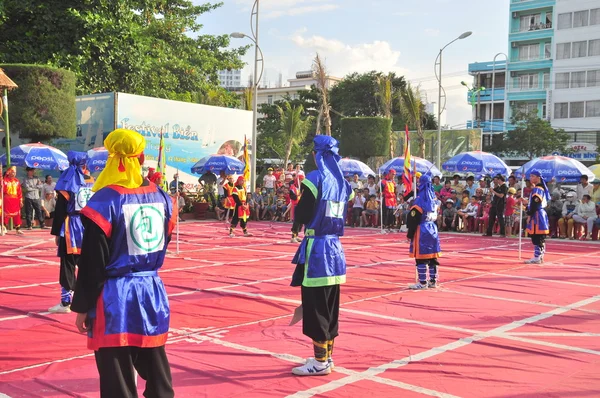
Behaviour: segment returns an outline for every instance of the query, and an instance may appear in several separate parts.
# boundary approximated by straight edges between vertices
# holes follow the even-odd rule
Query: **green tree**
[[[379,101],[380,111],[383,116],[391,120],[393,117],[393,109],[394,95],[392,78],[392,74],[378,76],[377,84],[378,82],[376,96]],[[389,133],[390,137],[389,157],[394,158],[394,150],[395,146],[392,137],[394,132],[391,125]]]
[[[401,101],[401,109],[404,116],[415,128],[417,132],[417,139],[419,151],[418,152],[418,156],[425,158],[425,141],[423,125],[424,117],[424,105],[421,98],[419,88],[413,88],[409,82],[401,91],[400,95]]]
[[[264,116],[258,119],[258,135],[257,139],[258,143],[258,158],[276,158],[284,160],[286,151],[286,143],[285,136],[281,134],[281,116],[277,107],[284,107],[286,102],[293,107],[303,106],[302,116],[305,117],[311,116],[311,127],[302,144],[293,146],[290,158],[293,160],[300,160],[305,159],[312,149],[312,139],[314,138],[316,121],[318,113],[318,90],[314,87],[309,91],[299,91],[298,98],[294,99],[287,96],[281,101],[276,101],[272,104],[259,104],[258,111]]]
[[[287,165],[291,155],[293,148],[302,144],[306,138],[306,136],[312,124],[312,116],[303,116],[304,110],[303,105],[291,106],[289,102],[285,102],[283,107],[277,105],[277,109],[280,116],[280,130],[285,140],[286,145],[285,154],[285,160],[284,164]]]
[[[500,143],[500,147],[496,151],[520,156],[524,156],[531,160],[538,157],[549,155],[554,152],[559,152],[563,153],[568,152],[567,145],[570,136],[561,129],[553,129],[549,121],[539,118],[536,110],[528,113],[513,109],[512,123],[516,128],[509,131],[504,135],[504,140]]]
[[[240,68],[243,64],[240,59],[248,47],[228,50],[229,36],[200,35],[202,25],[197,21],[206,13],[220,7],[222,3],[195,5],[189,0],[122,0],[118,1],[98,0],[49,2],[44,0],[4,0],[0,17],[0,62],[47,64],[71,70],[77,75],[77,94],[117,91],[173,99],[196,99],[215,96],[210,90],[218,90],[218,70]],[[219,95],[224,98],[221,103],[232,106],[240,102],[235,95],[222,90]]]
[[[18,132],[21,138],[29,138],[32,142],[43,141],[57,137],[74,138],[76,133],[75,84],[75,76],[71,71],[38,65],[10,65],[0,65],[5,72],[19,87],[10,93],[10,123],[13,131]]]

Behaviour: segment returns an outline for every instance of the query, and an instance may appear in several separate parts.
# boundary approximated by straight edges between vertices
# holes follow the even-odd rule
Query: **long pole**
[[[380,206],[380,221],[381,231],[380,231],[382,234],[385,233],[383,227],[383,221],[384,223],[383,216],[383,207],[385,202],[384,200],[383,193],[383,189],[382,182],[383,184],[382,176],[381,172],[380,171],[378,176],[379,176]]]
[[[258,87],[259,81],[258,70],[259,48],[259,6],[260,0],[256,0],[256,5],[254,14],[255,18],[255,28],[254,33],[255,47],[254,73],[253,112],[252,148],[251,175],[251,191],[255,193],[257,176],[257,157],[258,153],[257,136],[257,125],[258,113],[257,109],[258,105]]]
[[[8,103],[8,98],[7,94],[8,90],[4,88],[3,96],[2,101],[3,99],[4,111],[5,134],[6,140],[5,139],[6,149],[6,156],[7,168],[11,166],[11,161],[10,152],[11,148],[10,139],[9,118]]]
[[[180,215],[179,214],[180,211],[179,206],[179,198],[180,194],[179,187],[179,171],[177,168],[176,180],[175,178],[176,184],[176,192],[177,208],[176,229],[176,253],[179,254],[179,224],[180,224],[179,219]]]
[[[9,117],[8,102],[8,89],[4,87],[3,95],[2,99],[4,107],[4,114],[5,134],[6,156],[7,170],[11,165],[11,158],[10,153],[11,149],[10,138]],[[2,231],[4,227],[4,198],[2,194],[2,222],[0,223],[2,226]],[[11,216],[8,224],[8,228],[12,230],[13,224],[13,220]],[[4,190],[4,185],[2,185],[1,189]],[[2,176],[2,183],[4,184],[3,180],[4,176]]]
[[[438,120],[437,151],[437,166],[440,171],[441,169],[441,144],[442,146],[441,137],[441,132],[442,128],[441,124],[442,104],[441,102],[442,94],[442,49],[440,49],[439,56],[439,67],[438,76],[439,76],[438,80],[439,84],[438,89]]]
[[[519,260],[523,259],[522,258],[522,238],[523,232],[522,234],[523,218],[523,196],[525,184],[525,182],[524,177],[525,179],[524,169],[522,169],[521,190],[520,212],[519,219]]]
[[[0,188],[0,236],[4,236],[4,206],[4,191],[3,170],[1,162],[0,164],[0,183],[1,181]]]

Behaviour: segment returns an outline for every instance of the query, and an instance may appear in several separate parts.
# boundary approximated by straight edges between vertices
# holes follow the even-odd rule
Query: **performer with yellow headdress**
[[[103,144],[110,154],[106,167],[97,179],[92,189],[95,193],[80,214],[85,227],[77,281],[71,309],[78,313],[76,324],[79,331],[88,333],[88,348],[94,350],[100,378],[101,397],[125,397],[137,390],[135,369],[146,382],[144,397],[174,397],[169,363],[164,349],[169,328],[170,312],[166,291],[157,271],[163,264],[176,217],[171,201],[166,192],[142,177],[143,152],[145,145],[145,137],[134,131],[119,129],[109,134]]]
[[[241,176],[237,179],[236,183],[231,192],[231,197],[235,204],[232,220],[229,233],[230,237],[234,237],[234,230],[239,222],[243,230],[245,236],[251,236],[247,230],[247,221],[250,216],[250,211],[249,206],[247,203],[247,194],[245,186],[245,180],[243,176]]]

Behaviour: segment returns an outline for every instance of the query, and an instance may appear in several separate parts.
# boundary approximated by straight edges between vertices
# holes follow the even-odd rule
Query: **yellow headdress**
[[[123,129],[117,129],[110,133],[104,141],[104,147],[109,151],[109,157],[107,161],[106,166],[97,179],[92,189],[95,192],[109,185],[116,185],[128,188],[136,188],[142,185],[143,179],[141,165],[138,158],[143,153],[146,142],[144,137],[135,131]]]

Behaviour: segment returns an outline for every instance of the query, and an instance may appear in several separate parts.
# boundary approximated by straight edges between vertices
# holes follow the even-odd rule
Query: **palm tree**
[[[317,85],[317,89],[319,90],[320,104],[319,114],[317,124],[316,134],[320,134],[320,130],[321,118],[325,127],[325,134],[331,137],[331,123],[332,125],[330,114],[329,94],[327,84],[327,71],[318,53],[317,53],[313,63],[313,69],[316,75]]]
[[[377,87],[376,96],[379,100],[380,110],[383,116],[387,118],[392,119],[393,96],[392,77],[391,73],[387,75],[382,75],[378,76],[377,81]],[[394,141],[392,138],[393,133],[393,129],[391,128],[389,133],[390,139],[390,143],[389,154],[390,158],[394,158]]]
[[[246,88],[241,96],[242,98],[242,109],[248,111],[252,111],[253,109],[253,90],[250,88]]]
[[[284,164],[287,165],[289,161],[293,147],[303,143],[309,130],[312,125],[312,117],[310,116],[303,118],[304,109],[302,105],[292,107],[289,102],[286,101],[283,105],[283,107],[277,105],[277,109],[280,115],[280,130],[284,135],[287,142],[285,160]]]
[[[400,97],[400,101],[401,111],[404,116],[417,130],[417,139],[419,151],[418,152],[418,156],[424,158],[425,156],[425,142],[423,126],[423,121],[424,105],[422,101],[420,91],[418,87],[414,88],[408,82],[405,87],[401,90]]]

